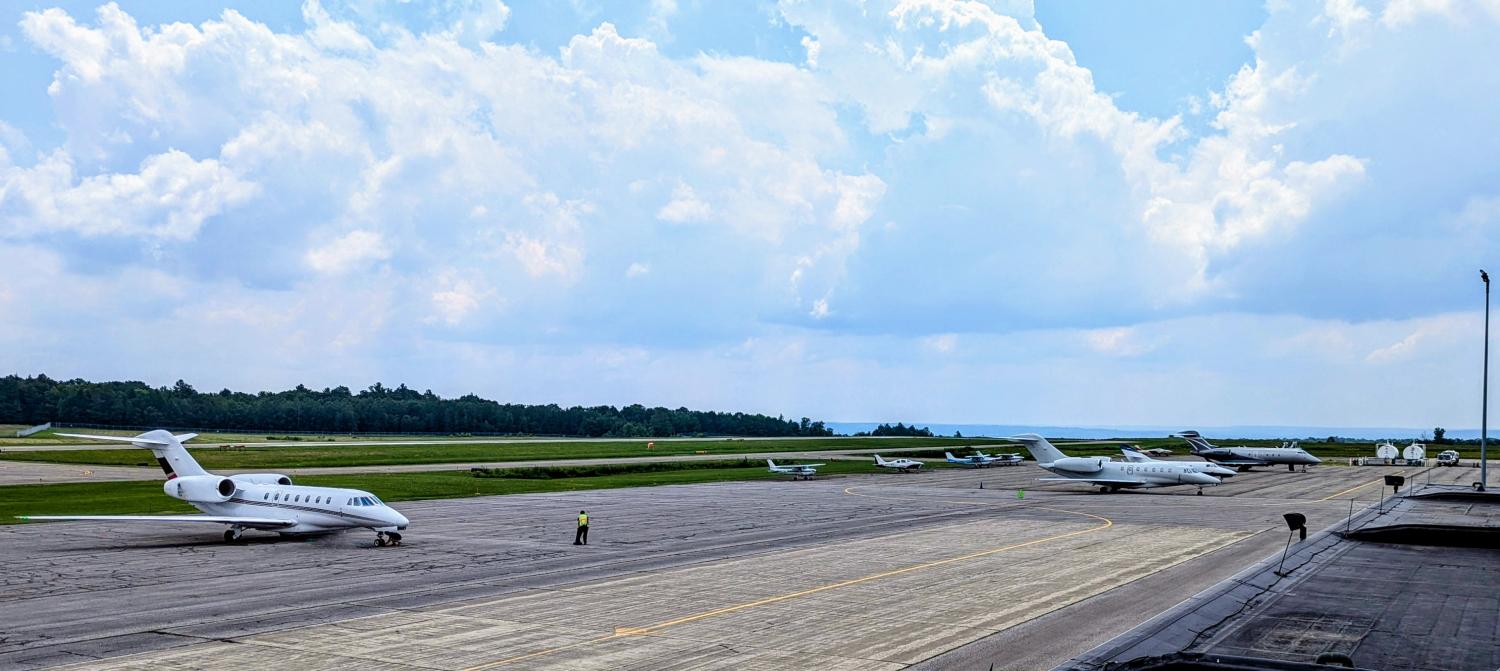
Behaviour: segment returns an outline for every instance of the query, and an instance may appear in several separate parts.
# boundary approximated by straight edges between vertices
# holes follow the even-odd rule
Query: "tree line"
[[[137,381],[93,382],[81,379],[55,381],[42,374],[31,378],[12,375],[0,379],[0,423],[35,425],[47,422],[160,428],[333,433],[527,434],[587,437],[665,437],[683,435],[725,435],[763,437],[830,436],[834,433],[821,422],[803,418],[799,421],[756,414],[643,407],[638,404],[623,406],[568,407],[501,403],[471,394],[447,400],[428,391],[418,392],[402,384],[392,389],[378,382],[356,393],[343,385],[318,391],[299,385],[290,391],[247,393],[224,390],[204,393],[181,380],[171,387],[152,387]]]

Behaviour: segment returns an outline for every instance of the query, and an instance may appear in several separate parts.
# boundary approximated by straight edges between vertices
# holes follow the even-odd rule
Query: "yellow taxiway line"
[[[725,607],[641,627],[618,627],[613,634],[468,667],[463,671],[479,671],[556,653],[582,646],[629,636],[649,635],[671,627],[819,593],[890,577],[984,557],[1022,548],[1104,530],[1113,526],[1114,522],[1108,518],[1091,513],[1038,506],[1034,507],[1085,516],[1103,522],[1094,527],[914,565]],[[877,498],[892,498],[853,493],[852,487],[844,490],[844,494]],[[986,503],[953,501],[975,505],[995,505]]]

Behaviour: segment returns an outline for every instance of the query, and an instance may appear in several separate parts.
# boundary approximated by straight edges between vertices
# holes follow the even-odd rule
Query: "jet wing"
[[[1080,477],[1076,478],[1058,477],[1052,478],[1038,478],[1039,481],[1080,482],[1087,482],[1101,484],[1138,485],[1143,484],[1142,480],[1115,478],[1102,478]]]
[[[91,520],[96,521],[145,522],[180,523],[213,523],[234,525],[258,529],[273,529],[289,527],[298,523],[294,520],[270,518],[240,517],[193,515],[156,515],[109,516],[16,516],[23,521],[51,520],[56,521],[70,520],[79,521]]]
[[[1270,462],[1258,459],[1240,458],[1218,458],[1216,459],[1210,458],[1210,462],[1222,465],[1235,466],[1258,466],[1271,465]]]

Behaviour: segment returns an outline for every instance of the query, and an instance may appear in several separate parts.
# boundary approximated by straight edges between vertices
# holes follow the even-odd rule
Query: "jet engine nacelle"
[[[191,502],[225,502],[231,498],[236,489],[234,481],[229,478],[211,475],[178,477],[164,482],[164,491],[169,496]]]
[[[258,485],[275,485],[288,486],[293,484],[290,477],[282,474],[268,473],[254,473],[250,474],[242,474],[234,475],[233,479],[239,482]]]
[[[1054,461],[1051,465],[1052,468],[1073,472],[1084,473],[1091,473],[1101,471],[1104,464],[1109,462],[1109,458],[1097,457],[1069,457]]]

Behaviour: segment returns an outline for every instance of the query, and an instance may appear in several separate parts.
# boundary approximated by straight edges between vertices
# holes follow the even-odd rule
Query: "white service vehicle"
[[[410,521],[369,492],[352,489],[298,486],[286,475],[273,473],[220,476],[205,471],[181,444],[198,434],[174,435],[166,430],[153,430],[133,437],[65,434],[59,436],[126,443],[152,451],[167,477],[163,487],[165,494],[186,502],[204,513],[200,515],[162,515],[18,516],[23,520],[83,520],[163,523],[204,523],[225,525],[224,542],[236,542],[247,529],[273,531],[283,535],[323,534],[361,528],[376,531],[376,545],[399,544]]]

